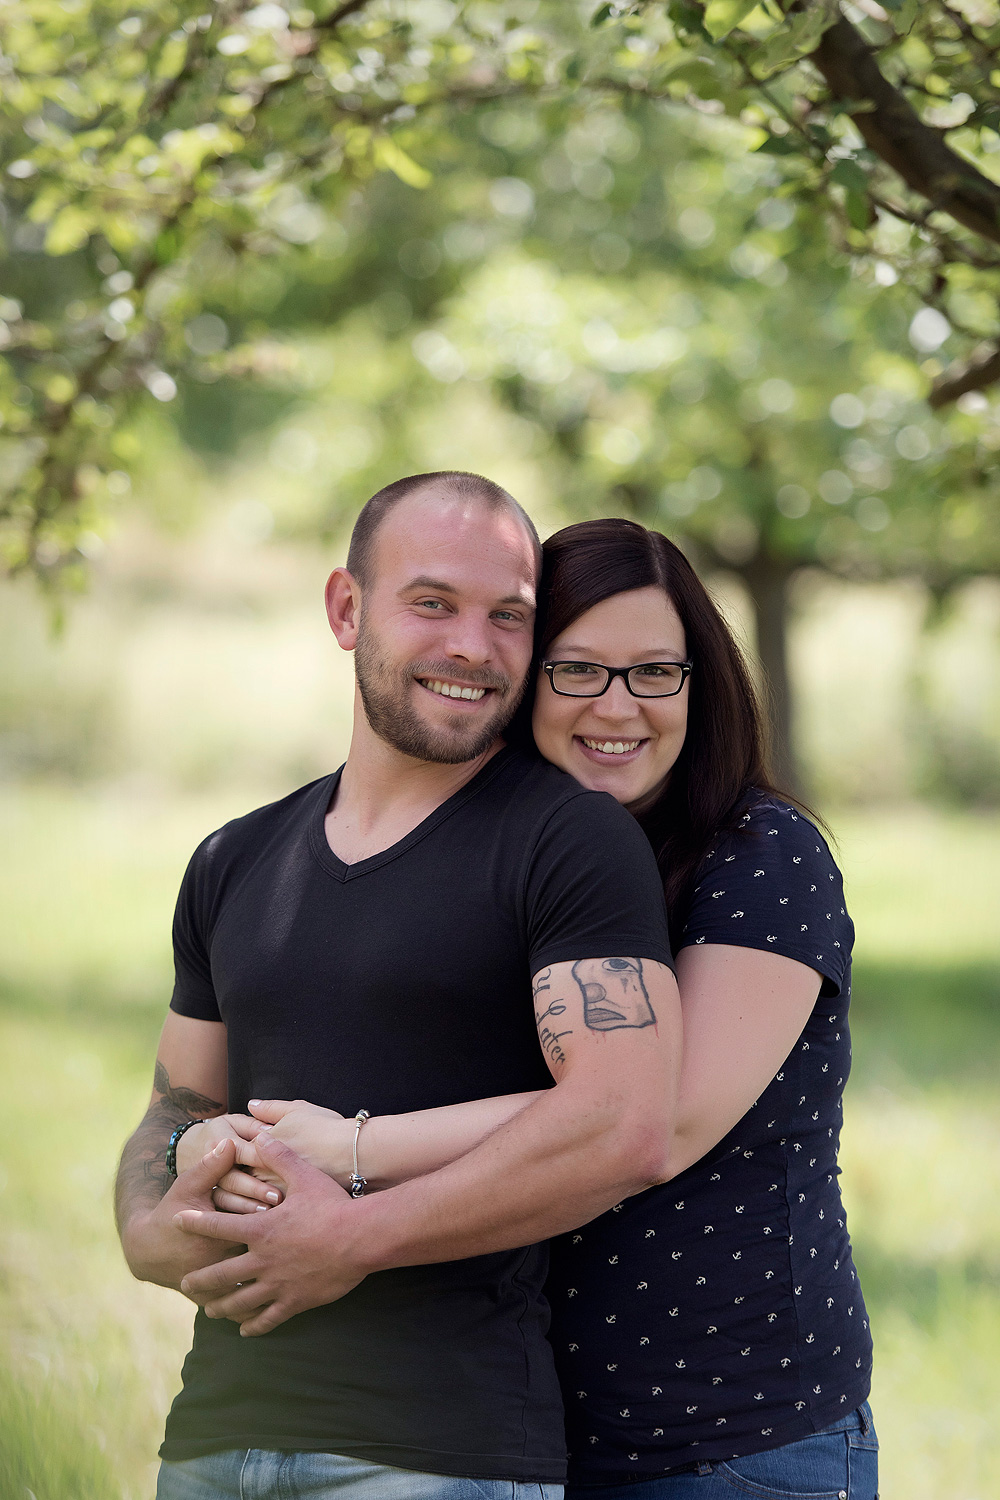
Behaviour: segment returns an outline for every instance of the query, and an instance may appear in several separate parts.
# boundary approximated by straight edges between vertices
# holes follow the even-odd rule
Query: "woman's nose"
[[[612,720],[619,720],[636,717],[638,710],[637,701],[628,691],[625,681],[620,676],[613,680],[604,694],[594,700],[592,706],[598,718]]]

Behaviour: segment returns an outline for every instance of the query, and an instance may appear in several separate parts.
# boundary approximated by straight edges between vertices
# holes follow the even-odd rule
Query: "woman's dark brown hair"
[[[535,645],[539,660],[547,659],[550,646],[581,614],[614,595],[650,586],[662,588],[671,600],[684,626],[688,659],[694,664],[688,683],[688,725],[684,745],[661,793],[639,820],[656,853],[672,928],[686,906],[698,867],[719,834],[735,826],[754,789],[779,795],[767,770],[764,721],[756,690],[743,654],[705,588],[682,552],[662,535],[621,517],[574,523],[545,541]]]

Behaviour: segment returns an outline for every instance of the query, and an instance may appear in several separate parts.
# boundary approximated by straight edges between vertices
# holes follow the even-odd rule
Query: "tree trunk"
[[[788,583],[797,566],[792,561],[773,557],[762,551],[738,569],[750,593],[755,616],[758,654],[762,670],[771,736],[771,767],[778,785],[793,793],[802,791],[802,780],[793,746],[791,689],[789,680],[787,646],[788,608]]]

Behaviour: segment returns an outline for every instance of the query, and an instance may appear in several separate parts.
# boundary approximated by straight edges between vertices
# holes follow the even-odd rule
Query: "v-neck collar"
[[[309,844],[313,854],[327,873],[343,882],[361,877],[400,857],[425,838],[482,789],[510,759],[515,752],[512,746],[504,745],[474,777],[435,809],[421,822],[398,842],[363,860],[348,864],[341,860],[330,847],[325,834],[325,818],[340,782],[343,765],[321,784],[318,804],[314,809],[309,825]]]

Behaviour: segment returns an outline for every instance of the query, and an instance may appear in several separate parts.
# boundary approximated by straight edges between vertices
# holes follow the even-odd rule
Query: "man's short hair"
[[[402,478],[382,488],[367,501],[358,516],[352,532],[346,564],[347,569],[363,588],[369,586],[374,574],[374,557],[377,534],[387,515],[399,502],[418,492],[438,486],[447,494],[479,501],[493,511],[506,509],[514,513],[528,531],[540,567],[541,546],[535,525],[523,507],[505,490],[494,482],[480,475],[463,471],[436,471]]]

